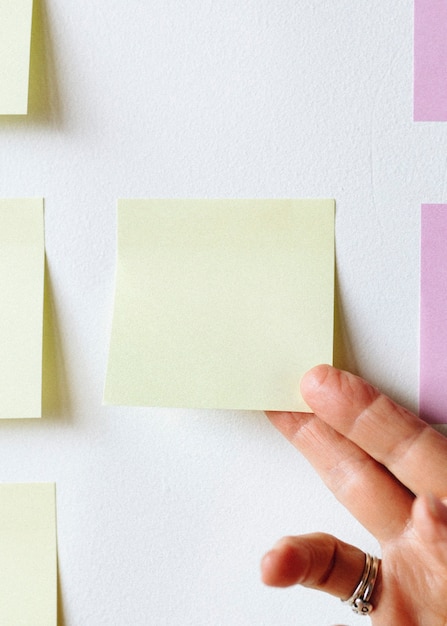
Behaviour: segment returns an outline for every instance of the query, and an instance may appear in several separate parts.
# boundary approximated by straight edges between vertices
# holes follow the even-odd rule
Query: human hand
[[[370,615],[374,626],[447,626],[447,439],[413,414],[398,405],[360,378],[326,365],[320,365],[306,374],[301,383],[302,396],[315,413],[268,412],[269,419],[311,463],[337,498],[381,543],[382,563],[371,600],[374,609]],[[263,580],[267,585],[281,587],[299,584],[324,591],[344,599],[350,598],[362,576],[365,562],[364,552],[329,535],[317,533],[309,535],[282,538],[264,557],[261,567]]]

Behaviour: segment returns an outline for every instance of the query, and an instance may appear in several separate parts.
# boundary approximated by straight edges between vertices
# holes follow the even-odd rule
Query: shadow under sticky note
[[[0,484],[0,493],[0,623],[5,625],[24,624],[36,626],[57,626],[57,568],[55,485],[50,483],[31,483],[29,484]]]
[[[131,199],[118,202],[118,253],[114,313],[104,400],[106,404],[260,410],[309,410],[299,392],[300,377],[311,367],[322,362],[332,362],[334,290],[334,200],[145,200]]]
[[[42,392],[42,349],[44,282],[44,236],[43,199],[0,199],[0,286],[1,294],[0,319],[0,418],[34,418],[41,417]]]
[[[0,0],[0,114],[26,114],[28,107],[28,96],[32,15],[33,0]]]

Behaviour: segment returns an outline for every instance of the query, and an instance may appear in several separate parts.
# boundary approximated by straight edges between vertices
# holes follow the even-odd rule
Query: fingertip
[[[335,369],[331,365],[327,364],[321,364],[311,368],[310,370],[305,373],[301,381],[302,388],[309,389],[313,389],[319,387],[323,383],[331,369]]]
[[[263,583],[269,586],[275,586],[274,581],[275,583],[276,560],[277,560],[275,550],[271,550],[262,557],[261,563],[261,578]]]
[[[269,586],[280,587],[287,587],[299,582],[300,575],[301,571],[300,560],[297,548],[289,543],[286,537],[277,543],[274,548],[265,554],[261,562],[261,576],[263,583]]]
[[[377,389],[362,379],[355,375],[327,364],[323,364],[313,368],[303,376],[301,383],[301,392],[304,399],[314,413],[337,429],[337,423],[339,419],[345,421],[348,416],[355,417],[380,394]]]
[[[336,369],[330,365],[326,364],[321,364],[314,367],[304,374],[301,380],[300,386],[301,392],[304,398],[308,397],[312,397],[313,394],[318,391],[320,387],[324,384],[332,370]]]

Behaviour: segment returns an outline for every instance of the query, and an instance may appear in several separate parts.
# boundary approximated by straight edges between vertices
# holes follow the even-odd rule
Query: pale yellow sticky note
[[[28,97],[30,54],[32,15],[33,0],[0,0],[0,114],[26,114],[28,109]]]
[[[0,484],[0,624],[7,626],[57,626],[57,568],[55,485],[50,483],[31,483],[29,484]]]
[[[118,253],[114,313],[104,401],[110,404],[206,408],[281,410],[307,410],[299,391],[299,379],[311,367],[319,363],[332,361],[334,285],[334,200],[143,200],[119,200],[118,211]]]
[[[0,320],[0,418],[30,418],[41,417],[42,375],[43,300],[44,292],[44,236],[43,199],[0,199],[0,289],[1,295]]]

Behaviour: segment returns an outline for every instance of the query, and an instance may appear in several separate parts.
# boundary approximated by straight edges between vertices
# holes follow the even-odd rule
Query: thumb
[[[344,599],[349,598],[358,584],[363,572],[365,560],[365,554],[359,549],[325,533],[313,533],[294,537],[285,537],[278,542],[271,551],[264,556],[261,566],[263,582],[269,586],[286,587],[297,584],[326,592]]]
[[[414,529],[424,544],[426,550],[441,564],[447,568],[447,508],[446,503],[432,494],[418,496],[414,502],[412,512],[412,520]]]

